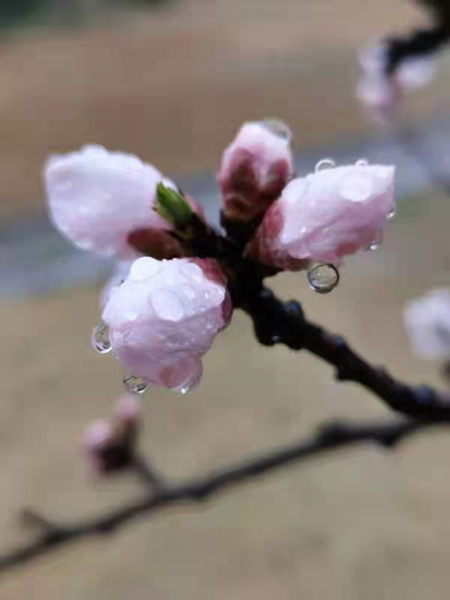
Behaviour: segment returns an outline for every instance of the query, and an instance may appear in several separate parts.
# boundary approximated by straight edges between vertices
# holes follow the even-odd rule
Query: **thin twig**
[[[382,367],[373,366],[354,351],[342,337],[330,333],[318,325],[311,323],[306,319],[299,303],[295,301],[282,302],[269,290],[262,286],[251,294],[244,293],[239,300],[241,306],[253,320],[256,336],[261,343],[269,346],[280,342],[295,350],[306,350],[330,364],[336,369],[336,378],[340,381],[352,381],[358,383],[373,393],[392,409],[406,416],[420,419],[445,422],[450,421],[450,397],[437,391],[426,385],[410,386],[394,378]]]
[[[19,566],[81,538],[113,533],[123,525],[140,516],[154,513],[174,505],[191,504],[205,501],[227,488],[250,481],[275,470],[339,448],[370,442],[388,449],[393,448],[409,435],[434,424],[407,420],[392,420],[385,422],[371,423],[365,422],[356,424],[333,422],[319,428],[317,432],[308,439],[277,449],[255,458],[248,459],[224,469],[154,490],[139,500],[134,501],[110,512],[70,525],[57,524],[44,532],[34,540],[13,551],[0,556],[0,571]],[[42,523],[47,521],[43,518],[39,518]]]
[[[153,491],[162,489],[168,486],[168,484],[165,479],[155,468],[150,462],[140,455],[135,455],[130,466],[148,488]]]

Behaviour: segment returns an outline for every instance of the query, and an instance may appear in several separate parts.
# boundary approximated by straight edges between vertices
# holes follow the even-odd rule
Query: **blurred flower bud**
[[[109,327],[109,335],[113,351],[128,372],[148,383],[184,392],[196,386],[202,375],[202,357],[210,348],[217,333],[227,326],[231,318],[231,305],[224,277],[214,261],[197,259],[178,259],[159,261],[149,258],[141,258],[134,262],[127,278],[121,286],[112,291],[103,313],[103,320]]]
[[[404,321],[411,345],[413,350],[418,357],[426,359],[442,359],[446,360],[450,358],[450,291],[446,289],[438,289],[429,292],[423,296],[409,302],[404,310]]]
[[[50,217],[56,227],[71,241],[80,248],[108,256],[116,256],[122,259],[132,258],[144,253],[162,258],[180,255],[177,243],[168,233],[173,225],[154,211],[158,184],[163,183],[166,189],[175,189],[175,185],[164,177],[158,170],[132,155],[110,152],[99,146],[87,146],[77,152],[51,157],[48,162],[44,174],[48,198]]]
[[[382,124],[390,121],[393,117],[403,91],[422,87],[430,83],[434,74],[434,59],[427,57],[407,58],[400,63],[393,73],[388,73],[389,42],[385,40],[379,40],[374,44],[363,49],[360,56],[360,62],[362,70],[362,74],[357,91],[358,98],[366,107],[374,120]]]
[[[243,125],[232,143],[224,152],[217,178],[223,195],[223,207],[224,213],[227,218],[239,221],[249,221],[260,216],[265,212],[272,202],[276,200],[292,175],[293,161],[290,146],[290,132],[284,125],[274,121],[265,122],[250,122]]]
[[[284,189],[281,197],[269,210],[247,249],[248,256],[268,265],[290,270],[300,270],[312,262],[340,264],[343,257],[362,249],[369,249],[371,245],[380,242],[387,217],[394,214],[394,166],[369,165],[363,160],[354,165],[319,170],[303,178],[295,179]]]
[[[131,395],[125,395],[120,398],[112,418],[94,421],[86,429],[83,440],[83,448],[92,470],[97,475],[107,474],[128,468],[132,464],[141,418],[141,407],[136,397]]]

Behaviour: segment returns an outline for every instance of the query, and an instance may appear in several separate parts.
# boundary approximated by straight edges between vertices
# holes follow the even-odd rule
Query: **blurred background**
[[[124,477],[105,482],[90,482],[79,452],[79,439],[86,423],[105,414],[122,390],[120,369],[111,357],[100,357],[89,347],[90,330],[99,321],[98,292],[110,266],[78,252],[53,232],[46,218],[40,173],[47,156],[91,142],[134,153],[155,164],[203,202],[209,215],[218,214],[213,175],[222,151],[243,121],[278,116],[293,129],[298,171],[303,174],[325,155],[342,162],[363,157],[398,164],[399,211],[380,249],[347,262],[339,288],[324,298],[310,291],[302,274],[277,277],[273,285],[282,296],[300,298],[311,317],[346,335],[373,362],[388,364],[400,377],[442,385],[435,365],[418,362],[410,354],[400,318],[406,300],[430,288],[450,284],[449,199],[443,185],[450,167],[449,81],[450,54],[440,56],[437,77],[428,89],[408,95],[402,108],[405,128],[412,134],[407,145],[389,132],[376,130],[355,99],[358,48],[380,35],[411,30],[426,19],[414,3],[401,0],[159,0],[4,0],[0,7],[0,320],[2,326],[0,397],[0,542],[4,550],[33,534],[22,529],[16,515],[24,505],[39,508],[57,519],[76,519],[139,494],[139,482]],[[450,582],[448,432],[413,437],[392,455],[369,446],[344,452],[289,469],[221,497],[201,508],[174,510],[134,523],[108,540],[91,540],[57,552],[0,579],[0,598],[111,600],[134,598],[217,600],[292,598],[348,600],[445,598]],[[233,325],[220,336],[206,360],[202,387],[186,397],[155,390],[144,397],[146,425],[143,447],[159,468],[173,478],[187,476],[296,439],[326,418],[389,415],[377,400],[353,385],[334,385],[329,368],[306,355],[257,347],[247,318],[236,313]]]

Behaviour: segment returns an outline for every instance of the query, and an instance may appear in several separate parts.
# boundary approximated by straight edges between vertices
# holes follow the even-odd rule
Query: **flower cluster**
[[[314,173],[295,179],[289,129],[279,121],[245,123],[222,157],[217,179],[222,193],[222,220],[227,234],[215,233],[206,222],[196,201],[180,192],[175,185],[155,168],[130,155],[110,152],[95,145],[67,155],[53,157],[48,161],[44,176],[51,218],[56,227],[78,247],[117,258],[118,270],[103,292],[101,300],[103,324],[99,331],[103,337],[96,345],[101,352],[111,350],[123,365],[129,379],[133,377],[148,383],[184,392],[194,387],[202,376],[202,358],[210,348],[217,334],[229,324],[232,316],[232,286],[239,287],[239,270],[236,266],[236,253],[240,252],[241,264],[259,266],[261,277],[282,270],[308,269],[318,263],[340,266],[345,256],[380,242],[386,221],[394,212],[394,167],[370,164],[364,161],[340,167],[320,162]],[[219,240],[220,252],[211,250],[208,245],[211,239]],[[235,238],[236,225],[241,233]]]

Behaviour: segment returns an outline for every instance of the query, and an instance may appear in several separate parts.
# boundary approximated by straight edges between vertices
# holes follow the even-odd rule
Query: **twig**
[[[308,439],[278,449],[258,457],[245,460],[222,470],[157,489],[140,499],[107,513],[71,525],[53,524],[34,540],[13,551],[0,556],[0,571],[19,566],[81,538],[113,533],[123,525],[140,516],[154,513],[174,505],[193,504],[205,501],[227,488],[250,481],[275,470],[339,448],[369,442],[388,449],[395,448],[405,437],[434,424],[427,422],[404,420],[395,420],[387,422],[350,424],[335,422],[320,427],[316,433]],[[47,522],[45,518],[37,517],[42,525]]]
[[[238,300],[241,306],[253,320],[256,336],[261,343],[269,346],[280,342],[295,350],[305,349],[336,368],[336,376],[339,381],[352,381],[358,383],[376,395],[392,409],[408,417],[443,422],[450,421],[450,397],[440,393],[425,385],[417,386],[410,386],[393,378],[384,368],[374,366],[353,351],[343,338],[329,333],[321,327],[306,320],[299,302],[282,302],[269,290],[261,286],[259,290],[249,294],[244,293]]]
[[[436,52],[445,44],[450,40],[450,27],[446,24],[438,23],[433,28],[426,30],[414,31],[409,37],[403,38],[391,38],[386,40],[388,46],[385,70],[388,76],[392,76],[398,69],[403,62],[411,58],[422,57],[430,55]]]
[[[146,460],[141,455],[135,455],[130,466],[143,482],[151,491],[160,490],[168,486],[168,484],[163,476]]]

